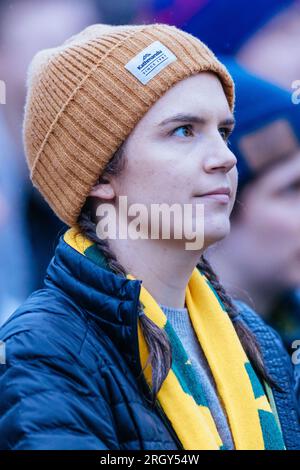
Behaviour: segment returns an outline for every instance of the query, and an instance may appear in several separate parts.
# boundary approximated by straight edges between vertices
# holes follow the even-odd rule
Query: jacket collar
[[[93,319],[100,329],[106,333],[113,343],[117,345],[118,349],[137,375],[141,373],[137,328],[138,318],[138,304],[142,280],[131,280],[115,274],[107,267],[104,256],[98,256],[93,260],[79,252],[67,243],[62,235],[59,239],[54,255],[47,269],[45,280],[45,286],[58,288],[70,297],[76,305],[82,307],[88,316]]]

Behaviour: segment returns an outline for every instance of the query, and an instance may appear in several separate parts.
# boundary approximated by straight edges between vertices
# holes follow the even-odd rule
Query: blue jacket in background
[[[158,403],[153,410],[149,403],[149,390],[141,371],[138,346],[137,325],[137,310],[141,281],[121,277],[98,265],[69,246],[61,236],[53,258],[49,265],[45,279],[45,288],[33,292],[0,329],[0,340],[5,342],[6,364],[0,365],[0,449],[28,449],[157,450],[174,450],[183,448]],[[267,369],[283,390],[273,392],[282,431],[287,449],[300,449],[299,417],[294,391],[295,386],[291,361],[282,344],[278,335],[269,327],[249,307],[239,303],[240,314],[238,318],[246,323],[255,335],[262,351]]]

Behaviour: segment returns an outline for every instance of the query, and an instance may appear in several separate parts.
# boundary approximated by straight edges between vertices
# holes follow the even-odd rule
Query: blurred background
[[[232,229],[229,237],[209,250],[209,259],[224,285],[234,298],[245,301],[280,333],[288,351],[292,353],[292,341],[300,338],[300,105],[292,101],[293,84],[300,79],[300,0],[252,0],[251,7],[243,0],[47,0],[0,0],[0,90],[6,95],[0,97],[0,326],[32,291],[43,287],[43,278],[60,236],[67,228],[55,215],[31,184],[22,145],[22,124],[26,85],[26,73],[30,60],[38,50],[59,45],[67,38],[93,23],[123,24],[166,23],[177,26],[203,40],[228,67],[235,80],[237,96],[236,113],[237,124],[230,143],[238,159],[239,187],[236,205],[232,215]]]

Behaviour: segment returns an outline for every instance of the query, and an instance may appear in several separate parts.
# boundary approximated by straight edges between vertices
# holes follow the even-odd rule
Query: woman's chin
[[[205,247],[207,247],[223,239],[230,234],[230,222],[228,218],[227,220],[222,222],[222,223],[207,225],[205,226],[204,235]]]

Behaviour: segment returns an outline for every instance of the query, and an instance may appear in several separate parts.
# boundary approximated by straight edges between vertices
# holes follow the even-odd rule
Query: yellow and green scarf
[[[266,388],[272,407],[256,374],[246,355],[228,315],[217,294],[205,276],[195,267],[186,288],[186,305],[197,337],[206,357],[216,383],[219,395],[227,415],[236,450],[284,450],[285,448],[274,401],[270,387],[265,383]],[[222,450],[226,449],[221,439],[207,402],[203,388],[180,340],[156,301],[146,289],[141,285],[140,302],[145,314],[158,326],[166,332],[172,346],[173,357],[172,366],[157,395],[159,403],[177,435],[185,450]],[[96,246],[81,234],[77,228],[73,227],[64,234],[64,241],[96,263],[103,266],[103,258]],[[143,368],[146,364],[149,352],[138,321],[138,338],[141,364]],[[150,363],[144,370],[144,376],[150,388],[152,373]],[[128,274],[127,279],[136,279],[132,275]]]

